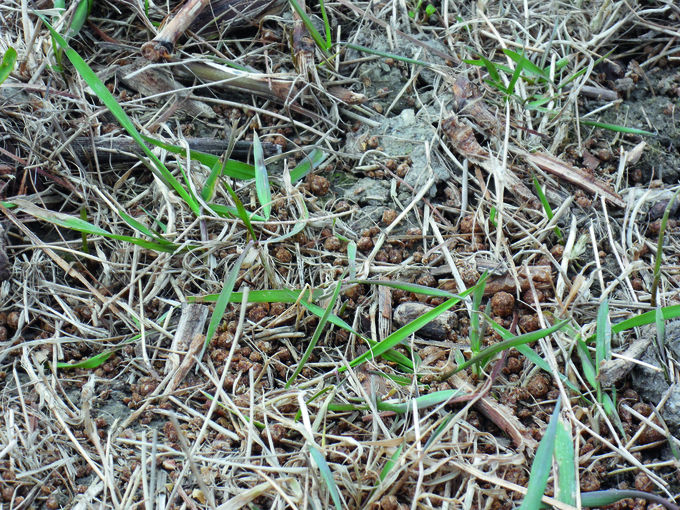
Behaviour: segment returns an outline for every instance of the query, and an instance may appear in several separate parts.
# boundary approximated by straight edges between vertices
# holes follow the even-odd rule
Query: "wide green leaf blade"
[[[541,501],[545,491],[547,483],[552,467],[552,460],[561,400],[559,397],[549,423],[536,451],[530,474],[529,483],[527,489],[527,493],[519,510],[538,510],[541,506]]]

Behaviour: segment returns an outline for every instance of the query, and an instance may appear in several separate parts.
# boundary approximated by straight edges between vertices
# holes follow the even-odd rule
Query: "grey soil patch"
[[[659,361],[660,351],[653,340],[648,349],[641,357],[641,361],[658,368],[654,370],[639,365],[632,371],[632,382],[633,386],[643,398],[656,406],[665,398],[665,402],[661,407],[661,415],[671,431],[675,435],[680,434],[680,387],[676,381],[671,387]],[[666,323],[666,337],[664,342],[668,355],[676,360],[680,360],[680,321],[676,320]],[[656,335],[655,328],[644,328],[649,334]]]

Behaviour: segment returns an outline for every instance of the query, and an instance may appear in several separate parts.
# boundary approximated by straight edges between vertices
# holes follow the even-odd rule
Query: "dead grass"
[[[327,3],[333,39],[430,63],[429,68],[334,45],[326,64],[289,6],[262,19],[260,28],[227,33],[216,39],[200,31],[181,38],[171,64],[140,61],[139,50],[165,12],[160,2],[145,17],[144,3],[99,1],[72,46],[102,78],[141,133],[182,146],[188,138],[251,141],[253,132],[284,149],[267,160],[273,191],[272,217],[254,224],[257,240],[252,245],[242,219],[217,215],[204,202],[198,216],[152,171],[149,161],[139,155],[114,163],[103,146],[94,156],[71,148],[76,137],[123,137],[125,133],[64,56],[64,73],[57,71],[49,33],[26,2],[5,0],[0,7],[0,54],[12,45],[20,56],[17,69],[0,88],[0,173],[11,276],[0,288],[2,415],[0,419],[0,497],[9,508],[332,508],[333,484],[345,508],[511,508],[524,497],[534,452],[559,395],[575,447],[580,491],[628,487],[676,498],[678,463],[666,445],[674,440],[658,414],[631,389],[625,366],[615,365],[620,427],[603,412],[576,356],[575,339],[595,333],[598,305],[607,296],[612,323],[649,309],[657,237],[648,228],[647,209],[675,189],[658,181],[637,186],[633,178],[638,137],[583,128],[585,90],[610,90],[613,82],[594,61],[611,50],[611,62],[638,61],[627,69],[641,88],[656,65],[677,73],[678,8],[670,2],[537,2],[437,3],[437,18],[426,22],[409,2],[364,3],[347,0]],[[382,358],[350,369],[349,362],[368,349],[358,335],[327,326],[295,384],[285,388],[320,319],[299,302],[253,303],[252,292],[273,289],[322,289],[316,304],[324,309],[345,269],[360,279],[410,281],[461,293],[491,268],[489,299],[505,292],[515,300],[507,314],[493,302],[492,316],[515,334],[551,325],[555,318],[570,318],[570,327],[532,345],[553,371],[545,374],[514,350],[503,369],[476,377],[469,371],[437,383],[437,377],[456,364],[455,352],[470,356],[468,304],[452,311],[453,329],[441,338],[414,337],[399,351],[420,362],[415,378]],[[514,93],[523,100],[539,92],[552,98],[543,105],[560,115],[530,109],[483,82],[487,71],[462,61],[482,56],[501,64],[502,49],[522,50],[557,78],[559,59],[570,58],[562,77],[586,70],[563,89],[519,78]],[[380,342],[393,331],[393,308],[425,297],[385,287],[346,283],[333,310],[359,333]],[[120,214],[121,210],[179,247],[174,253],[162,253],[109,237],[86,235],[36,219],[31,206],[83,218],[115,235],[141,237]],[[418,121],[433,129],[422,162],[388,150],[381,127],[404,108],[414,108]],[[230,304],[206,352],[202,351],[209,305],[186,305],[192,297],[220,293],[237,261],[240,302]],[[679,305],[678,226],[671,222],[666,240],[657,301],[662,306]],[[179,180],[183,171],[198,196],[210,171],[199,162],[156,151]],[[609,154],[580,185],[565,180],[590,144],[606,144]],[[315,177],[291,183],[288,172],[314,147],[329,154]],[[418,409],[414,399],[422,394],[464,387],[469,397]],[[253,181],[227,179],[248,211],[262,214]],[[368,175],[384,187],[356,192],[356,204],[341,186]],[[98,368],[57,369],[57,362],[76,363],[104,352],[113,354]],[[540,180],[556,213],[550,221],[534,195],[531,175]],[[643,329],[618,339],[617,351],[656,331]],[[242,66],[250,76],[210,67],[216,58]],[[409,402],[408,413],[380,410],[377,401]],[[233,197],[220,185],[210,202],[234,206]],[[396,73],[393,90],[380,91],[376,79]],[[565,374],[591,403],[572,392],[558,374]],[[620,97],[597,105],[604,111],[621,107]],[[541,152],[561,158],[549,164],[529,152]],[[50,1],[35,5],[50,18]],[[354,242],[359,248],[355,261],[347,252]],[[485,342],[499,341],[489,328]],[[306,5],[319,21],[317,4]],[[536,276],[549,265],[547,281]],[[666,367],[678,377],[672,357]],[[559,509],[571,506],[546,498]],[[324,462],[334,482],[324,479]]]

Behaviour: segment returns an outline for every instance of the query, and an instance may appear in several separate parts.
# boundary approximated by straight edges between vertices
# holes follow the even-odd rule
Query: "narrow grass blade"
[[[651,310],[612,325],[612,333],[618,333],[641,326],[655,323],[656,319],[656,310]],[[680,305],[672,305],[660,308],[664,320],[672,320],[680,317]]]
[[[485,272],[480,279],[479,283],[475,288],[473,295],[473,304],[470,313],[470,325],[469,334],[470,348],[473,354],[477,354],[481,349],[480,308],[488,273]]]
[[[249,297],[248,301],[251,303],[273,303],[277,302],[284,303],[296,303],[300,298],[300,294],[304,292],[306,297],[313,299],[318,299],[323,295],[323,291],[319,289],[311,291],[311,297],[309,290],[289,289],[276,289],[274,290],[253,290],[249,292]],[[190,303],[206,303],[215,302],[219,299],[219,294],[212,294],[203,296],[191,296],[186,299]],[[240,303],[242,300],[242,292],[232,292],[229,302],[236,302]]]
[[[299,205],[301,206],[302,210],[302,215],[291,230],[285,234],[274,238],[270,238],[262,242],[268,244],[279,243],[282,241],[294,236],[303,230],[307,225],[309,218],[309,214],[308,210],[304,201],[301,201]]]
[[[77,35],[86,21],[92,8],[93,0],[80,0],[77,6],[65,38],[67,41]]]
[[[153,238],[161,244],[165,244],[172,245],[173,243],[161,237],[155,232],[151,230],[145,225],[135,219],[126,213],[122,209],[118,211],[119,216],[132,228],[149,237]]]
[[[498,83],[502,83],[499,73],[498,74],[497,66],[486,58],[480,55],[478,60],[472,60],[464,59],[463,62],[473,65],[486,68],[492,81]]]
[[[290,178],[292,183],[296,182],[307,175],[310,172],[319,166],[326,159],[327,155],[326,153],[318,149],[314,149],[309,155],[305,156],[303,160],[293,169],[290,172]]]
[[[355,279],[356,275],[357,263],[356,265],[357,246],[356,241],[350,240],[347,245],[347,256],[348,260],[349,276],[351,280]]]
[[[217,164],[221,170],[221,174],[236,179],[246,180],[255,178],[255,171],[253,165],[248,164],[237,160],[228,159],[223,162],[219,156],[194,150],[189,150],[188,152],[191,159],[199,162],[207,167],[213,169]],[[144,141],[175,154],[187,157],[187,151],[185,148],[155,139],[147,136],[143,136]]]
[[[612,336],[611,325],[609,321],[609,310],[608,299],[604,299],[601,303],[598,310],[596,326],[596,352],[595,367],[598,373],[600,365],[603,361],[611,359],[611,338]]]
[[[497,354],[503,351],[511,348],[515,348],[519,345],[530,343],[547,336],[557,331],[563,327],[568,323],[568,318],[548,328],[543,329],[517,336],[490,346],[484,349],[464,363],[458,366],[454,369],[440,376],[439,379],[444,380],[476,363],[485,362]]]
[[[507,96],[510,96],[514,94],[515,86],[521,75],[523,68],[521,64],[517,64],[506,89]]]
[[[573,441],[567,423],[560,417],[558,421],[555,438],[554,451],[554,455],[558,469],[558,478],[555,496],[558,500],[571,506],[575,506],[577,486],[577,479]]]
[[[58,226],[86,234],[100,236],[112,239],[131,243],[147,249],[160,252],[173,253],[179,248],[177,245],[166,240],[161,241],[149,241],[131,236],[113,234],[80,218],[61,213],[40,208],[25,200],[16,198],[14,203],[24,212],[34,217]]]
[[[329,57],[328,52],[330,48],[316,29],[312,21],[304,10],[296,0],[288,0],[302,21],[305,27],[321,52],[325,57]]]
[[[427,451],[430,445],[434,443],[441,434],[446,428],[447,426],[455,416],[453,413],[449,413],[446,417],[437,427],[430,436],[427,441],[425,445],[425,450]]]
[[[389,350],[382,354],[383,359],[396,363],[404,370],[411,373],[415,370],[411,359],[398,351],[393,350]],[[328,321],[341,328],[353,334],[368,344],[371,349],[379,343],[363,336],[355,330],[341,318],[334,314],[329,314]],[[300,304],[319,317],[323,317],[324,309],[316,305],[309,303],[304,300],[300,300]]]
[[[141,206],[140,207],[142,210],[147,216],[163,233],[167,233],[167,225],[159,220],[148,210],[145,207]]]
[[[226,276],[222,290],[219,295],[206,333],[205,345],[208,345],[215,333],[224,315],[227,305],[230,301],[231,296],[237,280],[239,276],[240,269],[244,259],[252,246],[252,240],[246,246],[235,262],[233,266]]]
[[[580,124],[605,129],[616,132],[641,135],[654,136],[654,133],[645,130],[612,124],[586,120],[580,118]]]
[[[448,300],[411,322],[389,335],[383,340],[363,354],[359,356],[350,362],[350,367],[355,367],[370,359],[377,357],[392,349],[425,325],[433,320],[447,310],[454,306],[461,301],[461,297],[455,297]],[[464,295],[469,294],[475,287],[473,287],[462,294]],[[345,366],[339,368],[339,372],[346,370]]]
[[[342,280],[339,280],[336,285],[334,292],[325,310],[316,327],[312,337],[296,369],[285,385],[287,390],[297,378],[311,354],[325,328],[336,302],[340,292]]]
[[[539,444],[533,461],[526,495],[519,510],[538,510],[542,505],[541,500],[544,494],[547,483],[552,467],[552,460],[561,401],[559,396],[549,423],[544,435]]]
[[[444,290],[406,282],[387,280],[365,280],[349,280],[347,284],[359,284],[378,285],[423,295],[435,297],[451,298],[462,297]],[[467,290],[471,292],[476,286]]]
[[[588,383],[592,388],[596,388],[600,385],[597,380],[596,370],[587,348],[585,343],[582,340],[578,339],[576,345],[577,353],[580,359],[584,377]]]
[[[231,186],[227,182],[223,182],[224,185],[232,199],[236,207],[237,211],[237,216],[242,220],[246,227],[253,241],[257,239],[253,228],[251,223],[249,214],[246,210],[241,201]]]
[[[514,51],[507,49],[503,49],[502,52],[517,64],[517,67],[525,71],[533,74],[542,78],[547,81],[549,81],[549,76],[546,71],[542,69],[526,58],[525,54],[521,54],[521,55]]]
[[[417,409],[422,409],[438,405],[460,396],[461,396],[461,389],[453,389],[449,390],[442,390],[433,392],[402,403],[380,402],[377,403],[377,408],[382,411],[392,411],[401,414],[409,412],[413,409],[413,401],[415,401]]]
[[[608,506],[621,500],[630,498],[635,499],[644,499],[658,504],[663,506],[669,510],[680,510],[680,506],[670,502],[670,501],[657,495],[635,490],[619,490],[613,489],[600,491],[584,492],[581,495],[581,500],[582,506],[591,508]]]
[[[335,506],[336,510],[342,510],[342,505],[338,489],[329,467],[324,457],[317,447],[311,444],[309,446],[312,459],[319,469],[321,474],[321,476],[324,481]]]
[[[564,87],[572,81],[586,73],[589,67],[585,66],[579,70],[574,73],[559,84],[556,88],[559,90]],[[597,66],[614,52],[615,48],[607,53],[603,56],[599,58],[593,63],[593,67]]]
[[[89,254],[89,246],[87,240],[87,234],[83,232],[81,232],[81,237],[82,245],[81,249],[84,253]],[[86,207],[81,207],[80,212],[80,219],[84,221],[87,221],[87,211]]]
[[[213,199],[219,178],[223,173],[224,164],[217,163],[212,166],[209,174],[205,182],[201,191],[201,196],[204,201],[208,202]]]
[[[660,365],[663,369],[666,380],[670,383],[670,378],[668,372],[668,362],[665,348],[666,330],[665,323],[663,319],[663,315],[659,306],[657,305],[655,317],[656,334],[655,336],[657,351],[657,355]]]
[[[515,346],[515,349],[526,357],[531,362],[546,372],[552,375],[553,373],[548,363],[531,348],[525,344]],[[491,328],[498,332],[501,337],[505,340],[509,340],[516,337],[511,332],[500,325],[487,316],[486,318],[487,322]],[[558,373],[561,381],[576,393],[580,392],[577,386],[573,383],[562,373]],[[460,363],[464,362],[464,360],[459,362]]]
[[[14,68],[17,58],[17,52],[13,47],[9,47],[4,54],[2,61],[0,64],[0,84],[2,84],[10,75]]]
[[[49,23],[44,16],[38,14],[50,31],[52,36],[63,50],[80,75],[97,96],[106,106],[120,124],[136,142],[153,163],[163,180],[168,183],[192,210],[196,215],[200,215],[200,206],[182,186],[165,166],[145,144],[142,137],[132,121],[115,99],[106,86],[77,52],[70,47],[66,41]]]
[[[535,175],[533,181],[534,188],[537,194],[546,214],[548,220],[552,220],[554,216],[553,211],[540,185]],[[554,231],[559,241],[563,240],[562,239],[562,233],[559,227],[555,227]]]
[[[264,154],[260,140],[256,132],[254,133],[253,142],[253,149],[255,164],[255,177],[256,193],[259,201],[262,207],[263,214],[265,219],[268,220],[271,214],[271,204],[272,200],[270,184],[264,160]]]
[[[679,198],[680,192],[680,187],[671,197],[666,206],[662,217],[658,235],[657,248],[655,257],[653,277],[650,300],[651,307],[657,307],[657,293],[661,275],[661,264],[663,253],[664,238],[671,210],[675,201]]]
[[[383,482],[396,464],[397,460],[400,456],[403,450],[404,446],[402,443],[390,457],[385,464],[385,465],[381,471],[379,477],[380,482]]]
[[[221,204],[210,203],[208,205],[213,212],[222,217],[230,217],[240,219],[241,217],[238,208]],[[265,218],[261,216],[251,212],[245,212],[250,222],[264,222]]]
[[[76,363],[70,364],[71,363],[58,362],[56,365],[57,369],[92,369],[97,368],[106,362],[114,352],[113,350],[108,350],[91,357],[87,359]]]
[[[326,10],[324,0],[319,0],[320,8],[321,13],[324,24],[324,29],[326,40],[326,49],[330,49],[332,45],[331,30],[330,24]]]

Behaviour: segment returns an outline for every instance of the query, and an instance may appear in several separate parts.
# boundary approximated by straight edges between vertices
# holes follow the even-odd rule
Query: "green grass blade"
[[[14,68],[17,58],[17,52],[13,47],[9,47],[6,51],[3,56],[2,63],[0,63],[0,85],[9,77]]]
[[[392,333],[376,345],[350,362],[350,367],[355,367],[370,359],[377,357],[392,349],[402,342],[411,335],[433,320],[447,310],[454,306],[461,301],[461,297],[455,297],[448,300]],[[473,287],[462,294],[469,293],[476,287]],[[345,366],[339,368],[339,372],[346,370]]]
[[[544,210],[549,221],[553,219],[554,215],[553,211],[538,180],[534,174],[533,181],[534,188],[544,209]],[[562,239],[562,233],[559,227],[555,227],[554,231],[559,241],[563,240]]]
[[[333,501],[336,510],[342,510],[342,505],[338,489],[329,467],[324,457],[317,447],[311,444],[309,446],[312,459],[319,469],[322,477]]]
[[[641,135],[654,136],[654,133],[644,130],[613,124],[599,122],[580,119],[580,124],[605,129],[616,132]]]
[[[484,57],[480,55],[479,59],[475,60],[469,59],[463,59],[463,63],[464,62],[468,64],[486,68],[492,81],[497,83],[502,84],[496,65]]]
[[[356,276],[357,263],[356,265],[357,246],[356,241],[350,240],[347,245],[346,250],[347,248],[347,253],[349,273],[349,279],[354,280]]]
[[[393,350],[389,350],[382,354],[383,359],[397,363],[402,369],[410,373],[414,371],[413,363],[410,358],[399,352]],[[353,334],[368,344],[371,349],[380,343],[363,336],[355,330],[341,318],[334,314],[330,314],[328,318],[329,322]],[[319,317],[323,316],[325,309],[301,299],[300,304]]]
[[[50,31],[52,36],[57,42],[80,75],[97,96],[106,106],[116,119],[151,160],[162,178],[166,181],[193,211],[195,215],[200,215],[200,206],[182,186],[172,174],[145,144],[142,137],[132,121],[115,99],[104,83],[100,80],[96,74],[74,49],[70,47],[66,41],[49,23],[44,16],[38,14]]]
[[[533,350],[532,348],[525,344],[515,346],[515,349],[526,357],[527,359],[546,372],[552,375],[553,373],[548,363]],[[511,332],[500,325],[487,316],[486,318],[487,322],[491,328],[498,332],[502,339],[506,340],[510,340],[516,337]],[[578,387],[574,384],[563,374],[558,372],[560,378],[564,384],[577,393],[579,393]]]
[[[153,238],[161,244],[165,244],[172,245],[173,243],[161,237],[155,232],[151,230],[145,225],[135,219],[126,213],[122,210],[118,210],[119,215],[129,226],[143,234],[149,237]]]
[[[205,182],[201,191],[201,196],[204,201],[208,202],[213,199],[219,178],[223,174],[224,164],[217,163],[212,166],[209,175]]]
[[[76,363],[70,364],[71,363],[58,362],[56,365],[57,369],[92,369],[97,368],[106,362],[114,352],[113,350],[108,350],[93,356],[87,359]]]
[[[652,307],[657,307],[657,293],[661,275],[660,269],[662,260],[664,239],[669,217],[673,204],[680,194],[680,187],[671,197],[666,206],[662,217],[658,235],[657,246],[655,257],[653,277],[652,285],[650,293],[650,303]]]
[[[577,353],[580,359],[584,377],[588,383],[592,388],[596,388],[600,385],[597,380],[596,370],[585,343],[582,340],[578,339],[576,345]]]
[[[227,305],[230,301],[231,296],[240,272],[241,266],[247,254],[252,246],[252,242],[249,242],[244,249],[235,262],[233,267],[226,275],[223,287],[216,302],[206,335],[205,341],[205,345],[208,345],[215,333],[224,315]]]
[[[83,253],[90,254],[89,247],[87,240],[87,234],[81,231],[81,242],[82,240],[81,250]],[[87,211],[86,207],[81,207],[80,212],[80,219],[87,222]]]
[[[112,239],[131,243],[153,251],[172,253],[177,250],[179,246],[166,240],[162,242],[154,241],[149,241],[131,236],[113,234],[78,217],[70,216],[66,214],[40,208],[25,200],[21,199],[15,199],[15,204],[24,212],[36,218],[58,226],[79,232],[91,235],[96,235]]]
[[[521,75],[522,70],[522,66],[518,64],[515,68],[507,87],[506,90],[507,95],[510,96],[514,94],[515,86]]]
[[[612,335],[611,326],[609,319],[609,310],[608,299],[604,299],[600,305],[598,310],[596,326],[596,353],[595,366],[597,373],[602,362],[610,359],[611,355],[611,339]]]
[[[296,369],[285,385],[287,390],[297,378],[309,358],[321,335],[324,331],[329,320],[332,310],[336,303],[339,295],[342,283],[342,279],[337,282],[337,283],[333,294],[325,310],[316,327],[312,337]]]
[[[310,35],[324,56],[328,58],[329,57],[328,52],[331,46],[327,46],[323,38],[316,29],[312,21],[296,0],[288,0],[302,21]]]
[[[480,311],[481,301],[484,294],[484,290],[488,274],[485,272],[480,279],[479,285],[477,285],[473,294],[473,303],[470,315],[470,327],[469,334],[470,348],[473,354],[477,354],[481,349],[481,344]]]
[[[238,208],[221,204],[210,203],[208,205],[213,212],[222,217],[231,217],[239,219],[241,218]],[[264,222],[265,218],[261,216],[251,212],[245,212],[250,222]]]
[[[324,0],[319,0],[320,8],[324,25],[324,29],[326,40],[326,49],[330,49],[332,45],[331,30],[330,24],[326,10]]]
[[[311,295],[309,290],[289,289],[277,289],[275,290],[253,290],[249,292],[249,303],[296,303],[300,298],[300,294],[304,292],[306,297],[315,300],[323,296],[323,291],[319,289],[311,291]],[[203,296],[189,296],[186,300],[190,303],[208,303],[215,302],[219,299],[219,294],[211,294]],[[237,291],[232,293],[229,301],[238,303],[242,302],[242,293]]]
[[[199,162],[207,167],[213,169],[217,164],[221,169],[222,175],[243,180],[253,179],[255,176],[254,166],[237,160],[228,159],[223,162],[219,156],[214,155],[195,150],[189,150],[188,153],[191,159]],[[186,157],[188,151],[182,147],[149,137],[143,136],[143,140],[151,144],[173,153]]]
[[[546,71],[542,69],[529,60],[523,53],[521,55],[511,50],[507,49],[502,49],[503,53],[516,63],[518,69],[523,70],[527,72],[535,75],[549,82],[549,76]]]
[[[227,182],[223,182],[224,185],[232,199],[236,207],[237,211],[237,216],[242,220],[246,227],[253,241],[257,239],[253,228],[251,223],[249,214],[246,210],[241,201],[231,186]]]
[[[403,450],[404,446],[402,443],[395,451],[390,457],[385,464],[385,465],[381,471],[379,477],[380,482],[383,482],[396,464],[397,460]]]
[[[349,280],[347,284],[359,284],[378,285],[423,295],[435,297],[451,298],[462,297],[444,290],[411,283],[391,280],[362,280]],[[469,292],[477,286],[469,288]]]
[[[272,200],[270,184],[264,160],[264,155],[263,148],[257,133],[254,133],[253,142],[253,149],[255,164],[255,177],[256,193],[259,201],[262,207],[264,217],[267,221],[271,215],[271,204]]]
[[[581,76],[588,70],[588,67],[586,66],[577,71],[572,75],[560,83],[557,87],[558,91],[564,87],[572,81]],[[603,61],[610,55],[614,52],[615,48],[603,56],[599,58],[593,63],[593,67],[597,66],[597,65]]]
[[[577,475],[575,467],[575,458],[573,442],[569,431],[568,424],[560,417],[558,421],[556,432],[554,448],[554,455],[558,469],[558,481],[555,496],[558,500],[571,506],[575,506],[577,487]]]
[[[559,330],[568,323],[568,318],[548,328],[543,329],[531,332],[511,338],[490,346],[480,351],[479,354],[473,356],[468,360],[448,372],[439,376],[439,381],[444,380],[474,364],[487,361],[497,354],[505,350],[518,347],[517,346],[533,342],[541,338],[543,338]]]
[[[670,510],[678,510],[680,507],[657,495],[635,490],[620,490],[612,489],[599,491],[585,492],[581,493],[581,502],[582,506],[591,508],[608,506],[621,500],[630,498],[635,499],[643,499],[654,502],[665,507]]]
[[[526,495],[519,510],[538,510],[542,505],[541,501],[544,494],[549,476],[551,472],[554,447],[561,402],[560,397],[557,401],[549,423],[544,435],[539,444],[533,461]]]
[[[444,403],[454,398],[461,396],[462,391],[459,389],[453,389],[449,390],[442,390],[433,392],[402,403],[378,402],[377,404],[377,408],[382,411],[392,411],[401,414],[407,413],[413,409],[413,403],[415,400],[416,408],[419,409],[423,409]]]
[[[67,41],[77,35],[85,23],[91,11],[93,0],[80,0],[77,6],[65,38]]]
[[[318,149],[314,149],[310,154],[305,156],[301,162],[296,167],[290,171],[290,177],[292,183],[296,182],[307,175],[310,172],[319,166],[326,159],[327,155],[326,153]]]
[[[656,319],[656,310],[651,310],[612,325],[612,333],[618,333],[641,326],[655,323]],[[672,320],[680,317],[680,305],[673,305],[660,308],[664,320]]]

